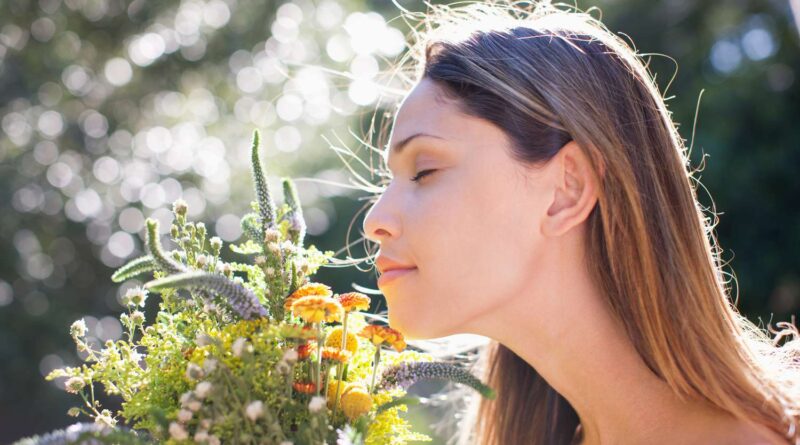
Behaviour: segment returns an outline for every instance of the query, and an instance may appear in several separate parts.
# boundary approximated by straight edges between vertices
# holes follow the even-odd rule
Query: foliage
[[[82,366],[58,368],[45,377],[49,380],[62,378],[67,391],[78,394],[84,403],[69,410],[71,415],[85,415],[112,431],[122,421],[149,440],[174,445],[190,441],[212,445],[223,443],[261,444],[282,443],[310,444],[329,443],[346,434],[358,443],[403,445],[409,441],[428,441],[432,438],[413,431],[400,414],[408,409],[405,389],[416,380],[440,377],[472,386],[490,398],[494,394],[468,372],[444,363],[434,363],[429,355],[407,350],[401,334],[387,326],[367,324],[359,311],[369,307],[369,298],[356,292],[333,296],[326,284],[310,282],[310,275],[329,260],[332,252],[302,246],[303,219],[296,196],[284,199],[292,204],[275,209],[259,157],[259,136],[256,131],[251,149],[257,200],[253,205],[255,215],[241,220],[250,226],[251,243],[234,247],[247,253],[248,262],[236,263],[221,261],[222,241],[215,237],[208,240],[205,225],[186,220],[187,204],[180,200],[173,204],[175,219],[169,234],[179,249],[167,253],[161,245],[157,221],[147,220],[147,255],[132,261],[113,274],[117,280],[152,271],[155,279],[127,291],[124,300],[128,310],[118,318],[125,329],[124,338],[95,348],[86,341],[86,322],[78,319],[69,331],[79,350],[87,354]],[[107,394],[122,397],[122,408],[117,414],[103,408],[95,396],[95,386],[102,386]],[[150,324],[141,310],[153,290],[161,293],[160,309]],[[341,325],[339,346],[325,341],[337,322]],[[358,332],[355,352],[346,347],[347,330]],[[291,180],[283,179],[284,193],[293,194]],[[396,367],[403,365],[423,372],[398,372]],[[396,349],[383,351],[384,361],[379,360],[384,343]],[[374,381],[380,369],[381,381]]]

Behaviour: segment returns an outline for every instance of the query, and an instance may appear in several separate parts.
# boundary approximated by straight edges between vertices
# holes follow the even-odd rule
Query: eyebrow
[[[442,137],[425,133],[416,133],[400,141],[390,148],[390,151],[397,152],[395,153],[399,155],[406,146],[414,139],[420,137],[428,137],[445,140]]]

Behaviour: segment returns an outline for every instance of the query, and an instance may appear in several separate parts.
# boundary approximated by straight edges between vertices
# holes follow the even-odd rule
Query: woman
[[[730,300],[710,222],[697,202],[684,146],[659,91],[635,51],[587,13],[563,11],[544,3],[528,8],[490,4],[434,8],[416,46],[416,81],[396,114],[385,161],[392,178],[364,220],[364,235],[381,246],[376,264],[381,274],[378,284],[387,299],[390,324],[413,340],[463,333],[480,334],[493,340],[485,353],[488,383],[498,390],[497,401],[482,401],[473,444],[773,444],[800,443],[800,357],[796,339],[781,347],[737,312]],[[797,335],[796,327],[789,324],[783,334]]]

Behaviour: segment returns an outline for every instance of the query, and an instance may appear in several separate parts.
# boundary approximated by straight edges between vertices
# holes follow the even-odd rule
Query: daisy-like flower
[[[343,330],[343,326],[335,326],[328,334],[325,341],[325,346],[333,347],[338,349],[341,347]],[[358,348],[358,341],[356,335],[348,331],[345,349],[352,354],[355,354]]]
[[[322,348],[322,359],[339,363],[347,363],[353,355],[347,350],[342,350],[337,347],[330,347],[326,346]]]
[[[313,295],[323,297],[330,297],[332,294],[331,288],[323,283],[308,283],[296,289],[290,296],[286,298],[284,305],[284,309],[291,310],[291,307],[294,302],[299,299],[306,296]]]
[[[340,321],[343,314],[343,310],[341,305],[338,301],[325,297],[311,295],[302,297],[294,302],[291,307],[293,314],[303,319],[308,323],[318,323],[323,321],[330,322]]]
[[[369,340],[377,347],[378,347],[384,343],[388,343],[398,352],[402,352],[406,346],[403,335],[398,331],[387,326],[375,325],[366,325],[358,335]]]
[[[294,382],[292,385],[293,389],[299,393],[308,394],[313,394],[316,390],[316,384],[313,382]]]
[[[371,299],[363,293],[355,292],[349,292],[335,296],[335,298],[342,306],[347,313],[360,310],[369,310]]]

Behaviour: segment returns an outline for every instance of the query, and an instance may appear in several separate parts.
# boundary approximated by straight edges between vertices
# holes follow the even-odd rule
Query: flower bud
[[[87,331],[87,328],[84,320],[82,319],[76,321],[72,324],[70,329],[70,333],[73,338],[80,338],[84,337]]]
[[[188,210],[188,204],[182,199],[177,199],[173,204],[173,212],[178,216],[185,216]]]
[[[248,404],[245,410],[247,416],[251,421],[255,421],[263,415],[263,402],[259,400],[260,401],[255,401]]]
[[[134,325],[139,326],[143,324],[145,319],[145,316],[143,312],[136,310],[131,313],[130,318]]]
[[[77,393],[85,387],[86,383],[82,377],[75,376],[68,379],[65,383],[65,388],[68,392],[73,393]]]

